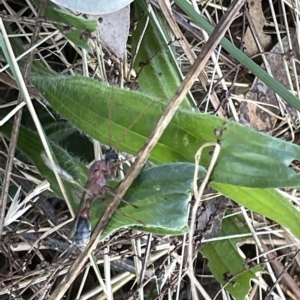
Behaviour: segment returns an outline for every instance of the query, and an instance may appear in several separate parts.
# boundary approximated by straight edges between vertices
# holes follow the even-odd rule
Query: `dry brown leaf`
[[[267,112],[258,107],[257,104],[245,101],[241,103],[239,110],[240,118],[243,123],[246,123],[257,130],[264,132],[269,132],[274,129],[276,121],[276,117],[270,113]],[[256,77],[250,90],[245,97],[247,99],[260,102],[263,104],[269,103],[274,107],[264,106],[263,107],[276,115],[280,114],[277,100],[273,91],[265,85],[262,81],[257,78]],[[266,55],[266,57],[269,63],[273,77],[286,87],[289,89],[288,78],[284,67],[283,56],[281,52],[280,46],[278,42],[273,48],[270,53]],[[291,33],[291,37],[293,44],[293,51],[294,55],[298,60],[300,56],[297,44],[296,35],[295,33]],[[285,54],[289,52],[288,37],[284,37],[282,41]],[[296,111],[286,104],[287,111],[292,117],[296,117]],[[289,70],[292,67],[291,62],[288,62]]]
[[[276,119],[274,116],[258,107],[256,103],[250,102],[242,102],[239,108],[240,119],[242,123],[249,125],[253,128],[259,131],[266,132],[266,133],[272,131],[275,125]],[[266,97],[264,93],[259,91],[258,85],[256,85],[247,93],[246,98],[247,99],[259,102],[272,104],[272,98]],[[267,107],[265,105],[264,107],[274,113],[275,115],[279,113],[279,109]]]
[[[260,42],[263,49],[269,49],[271,45],[271,36],[265,34],[263,30],[264,25],[265,27],[266,20],[263,13],[262,9],[261,0],[247,0],[249,7],[249,14],[252,19]],[[246,48],[245,53],[249,56],[253,56],[253,55],[258,53],[259,52],[252,34],[250,28],[247,28],[244,38],[245,46]]]

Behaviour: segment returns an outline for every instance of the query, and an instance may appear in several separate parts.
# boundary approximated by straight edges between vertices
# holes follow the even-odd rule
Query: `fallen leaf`
[[[249,92],[246,94],[245,99],[261,102],[263,104],[269,104],[274,106],[272,107],[263,105],[264,108],[270,112],[265,111],[258,107],[256,103],[246,101],[242,102],[239,108],[239,112],[241,121],[249,125],[256,130],[268,133],[274,129],[276,122],[276,117],[271,114],[279,115],[280,113],[277,100],[273,91],[269,88],[260,80],[256,77]],[[285,70],[282,52],[278,42],[266,56],[270,66],[273,77],[286,87],[289,88],[288,77]],[[296,33],[291,33],[291,38],[293,45],[293,55],[299,60],[300,55],[296,37]],[[283,37],[282,41],[284,52],[288,53],[290,50],[287,37]],[[296,117],[296,112],[293,108],[286,104],[287,111],[292,118]],[[292,66],[292,62],[287,61],[288,67],[291,71]],[[294,87],[295,89],[295,82]]]
[[[261,0],[247,0],[249,7],[249,14],[254,24],[261,45],[265,50],[270,48],[271,44],[271,36],[265,34],[263,29],[266,23],[266,20],[263,13],[262,9]],[[251,31],[249,27],[248,27],[245,34],[244,39],[245,46],[246,48],[245,52],[248,56],[252,56],[258,53],[259,53],[259,49],[257,47]]]

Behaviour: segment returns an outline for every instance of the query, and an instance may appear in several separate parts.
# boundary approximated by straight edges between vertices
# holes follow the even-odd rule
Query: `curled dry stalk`
[[[195,230],[197,214],[198,208],[200,204],[202,196],[212,174],[219,155],[220,153],[221,147],[219,143],[207,143],[199,148],[195,156],[195,161],[194,186],[194,191],[195,201],[191,216],[191,223],[189,231],[188,255],[188,274],[190,278],[192,295],[194,300],[198,298],[196,290],[196,286],[197,280],[194,274],[193,269],[193,237]],[[211,146],[215,146],[212,158],[208,169],[205,177],[200,186],[198,190],[197,186],[197,178],[199,165],[203,149]]]

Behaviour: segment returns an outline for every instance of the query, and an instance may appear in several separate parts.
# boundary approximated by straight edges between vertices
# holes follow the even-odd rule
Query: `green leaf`
[[[260,133],[246,127],[242,127],[236,123],[231,122],[225,124],[223,133],[220,139],[221,151],[214,173],[212,177],[212,181],[216,182],[242,186],[267,188],[265,187],[291,187],[300,185],[300,176],[289,166],[292,161],[300,158],[300,150],[299,146]],[[246,175],[243,180],[241,178]]]
[[[136,227],[140,230],[160,234],[180,234],[188,230],[187,222],[188,218],[188,203],[191,199],[191,192],[195,165],[190,163],[173,163],[150,168],[141,172],[125,195],[126,202],[122,204],[118,210],[113,216],[104,233],[103,238],[121,228],[128,227]],[[34,163],[38,169],[41,175],[47,179],[51,185],[51,189],[60,197],[62,197],[58,184],[52,171],[45,164],[41,156],[43,149],[42,145],[37,134],[21,126],[18,141],[18,148],[24,152]],[[87,168],[75,158],[71,156],[64,150],[53,142],[50,143],[57,158],[59,165],[70,174],[76,180],[85,187],[86,179]],[[90,215],[90,219],[93,226],[94,226],[106,208],[110,200],[103,201],[96,199],[92,204]],[[77,211],[78,205],[83,191],[76,186],[68,182],[65,182],[66,190],[74,211]],[[4,135],[9,136],[11,129],[11,124],[7,123],[1,127],[1,131]],[[205,170],[200,166],[198,174],[199,179],[203,178],[205,174]]]
[[[228,290],[235,299],[245,299],[251,287],[250,283],[251,279],[256,278],[256,273],[264,270],[259,266],[255,266],[249,269],[245,269],[244,266],[245,262],[238,252],[237,245],[247,239],[247,237],[241,238],[230,238],[223,240],[211,242],[207,243],[200,251],[208,260],[208,266],[214,276],[223,287],[226,283],[225,289]],[[225,218],[223,221],[222,228],[218,236],[225,236],[236,235],[249,232],[248,228],[244,224],[242,227],[242,218],[234,216],[236,217]],[[226,273],[234,277],[231,282],[227,283],[225,276]]]
[[[151,232],[157,234],[169,234],[167,235],[181,234],[188,231],[188,204],[191,199],[191,194],[195,165],[190,163],[173,163],[153,167],[143,170],[135,180],[123,198],[127,201],[121,205],[110,221],[103,234],[102,239],[116,230],[126,227],[135,227],[143,231]],[[205,174],[205,170],[200,166],[198,174],[198,179],[202,179]],[[92,213],[91,216],[92,225],[100,217]],[[95,207],[95,213],[100,210]],[[105,206],[105,202],[99,205]]]
[[[44,149],[37,133],[34,132],[23,127],[21,127],[19,132],[17,145],[20,150],[29,157],[29,158],[35,165],[39,171],[40,174],[47,179],[56,195],[62,198],[63,196],[53,172],[45,164],[41,156],[44,150]],[[51,146],[59,165],[70,174],[73,178],[84,186],[87,179],[86,172],[87,174],[87,168],[76,159],[72,157],[63,149],[51,141]],[[69,199],[73,209],[76,212],[80,201],[82,190],[80,190],[72,184],[64,180],[64,185]],[[11,129],[12,129],[11,123],[7,122],[1,128],[0,126],[1,133],[10,138]]]
[[[248,187],[264,188],[277,187],[295,187],[300,185],[299,175],[289,166],[292,161],[300,159],[300,150],[299,146],[262,134],[251,129],[232,122],[227,122],[217,117],[183,110],[179,110],[173,119],[151,154],[151,159],[156,163],[165,163],[183,161],[193,162],[195,153],[200,146],[209,142],[216,142],[219,138],[214,134],[216,129],[221,130],[223,134],[220,138],[221,150],[212,178],[216,182]],[[36,87],[53,107],[79,129],[96,139],[115,148],[134,154],[142,147],[157,121],[163,112],[165,105],[149,96],[133,91],[110,87],[92,79],[78,76],[70,77],[40,77],[30,77]],[[213,148],[207,148],[200,163],[207,167],[210,161],[210,152]],[[109,126],[113,136],[109,137]]]
[[[217,190],[227,197],[255,212],[261,214],[287,228],[299,239],[300,237],[300,218],[299,220],[300,213],[298,209],[287,199],[283,196],[277,191],[273,189],[263,189],[240,187],[212,182],[210,184],[213,188]]]
[[[291,93],[280,83],[272,77],[263,69],[259,66],[227,39],[223,37],[220,42],[220,43],[229,54],[261,80],[270,88],[281,97],[294,108],[300,111],[300,100]],[[214,28],[205,18],[197,13],[194,9],[187,1],[183,0],[175,0],[175,2],[195,23],[202,28],[209,34],[213,33]]]
[[[61,32],[64,35],[74,43],[74,44],[87,50],[90,50],[88,43],[88,38],[92,32],[96,31],[97,27],[97,20],[88,19],[72,14],[64,9],[56,5],[49,1],[48,0],[45,12],[46,18],[52,21],[63,23],[68,25],[67,27],[62,25],[54,24],[56,28],[58,28]],[[40,0],[33,0],[37,6],[40,4]],[[69,25],[72,28],[68,28]]]
[[[138,80],[139,86],[143,91],[145,93],[166,101],[174,95],[183,79],[183,76],[176,60],[175,52],[171,43],[172,40],[168,33],[168,26],[166,20],[159,10],[155,9],[148,13],[146,2],[142,1],[134,1],[134,18],[138,21],[137,26],[132,36],[132,47],[136,55],[134,67],[138,75]],[[187,101],[184,101],[182,107],[188,108],[192,106],[195,102],[191,94],[188,94]],[[146,26],[148,17],[150,22]],[[141,36],[143,37],[140,42]],[[139,47],[137,52],[137,46]]]
[[[77,132],[77,129],[73,127],[68,126],[64,123],[60,124],[60,122],[56,123],[54,122],[45,127],[44,128],[46,133],[50,140],[57,142],[55,143],[59,143],[61,142],[68,137]]]

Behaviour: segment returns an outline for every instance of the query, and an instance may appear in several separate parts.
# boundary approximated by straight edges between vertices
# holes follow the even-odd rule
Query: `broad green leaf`
[[[252,187],[259,187],[263,188],[270,187],[283,187],[300,186],[300,177],[289,165],[294,159],[298,160],[300,157],[300,150],[299,146],[260,133],[246,127],[241,126],[236,123],[231,122],[224,125],[224,131],[220,139],[221,148],[222,148],[212,179],[215,182]],[[239,180],[245,175],[243,182]]]
[[[126,202],[124,202],[113,216],[104,233],[103,238],[108,235],[121,228],[136,227],[141,230],[158,234],[180,234],[188,230],[187,222],[188,218],[188,203],[191,199],[191,192],[195,165],[190,163],[174,163],[150,168],[143,171],[135,180],[125,196]],[[37,134],[31,131],[21,127],[18,140],[18,148],[32,160],[38,169],[41,175],[47,179],[51,185],[51,189],[59,196],[62,197],[59,187],[52,171],[46,166],[41,156],[43,148],[41,143]],[[52,142],[51,145],[60,166],[68,172],[76,180],[85,187],[86,179],[87,168],[75,158],[71,156],[64,150]],[[83,190],[72,184],[66,181],[65,186],[74,211],[77,211],[78,206]],[[109,201],[108,199],[104,202],[99,199],[94,200],[91,208],[90,219],[94,226],[106,208]],[[1,132],[7,136],[9,136],[12,126],[8,123],[1,127]],[[198,174],[199,179],[203,178],[205,174],[205,170],[200,167]]]
[[[263,215],[272,220],[287,228],[299,239],[300,237],[300,213],[298,209],[287,199],[283,196],[277,191],[273,189],[262,189],[241,187],[218,183],[212,182],[211,185],[212,187],[239,204],[244,206],[253,211]]]
[[[300,147],[296,145],[265,135],[235,123],[223,120],[217,117],[183,110],[179,110],[164,133],[151,155],[151,159],[156,163],[165,163],[182,161],[193,162],[195,153],[200,146],[208,142],[216,142],[215,129],[223,131],[220,138],[221,152],[212,177],[214,182],[257,188],[284,187],[300,186],[300,179],[298,174],[289,166],[292,161],[300,159]],[[70,77],[40,77],[30,77],[36,87],[53,107],[79,129],[96,139],[115,148],[134,154],[141,148],[164,110],[165,105],[149,96],[133,91],[110,87],[92,79],[78,76]],[[204,152],[201,164],[207,166],[210,161],[211,147]],[[113,136],[109,137],[109,126]]]
[[[51,188],[57,196],[62,197],[61,191],[59,187],[56,179],[52,170],[47,167],[44,162],[41,155],[44,150],[38,134],[21,126],[19,134],[17,145],[20,150],[29,157],[29,158],[35,165],[39,171],[39,173],[49,181]],[[84,186],[86,182],[87,178],[86,174],[87,170],[79,161],[72,157],[63,149],[54,143],[50,143],[59,165],[70,174],[73,178]],[[64,182],[67,194],[72,206],[73,210],[76,211],[81,197],[82,190],[81,190],[68,182]],[[0,128],[1,133],[8,137],[10,136],[12,127],[10,123],[7,123]]]
[[[170,99],[176,92],[183,79],[183,76],[176,60],[175,53],[172,44],[172,40],[167,30],[168,26],[166,20],[159,10],[155,9],[148,13],[146,2],[142,1],[134,1],[134,18],[138,21],[137,26],[132,35],[132,47],[136,55],[134,67],[138,75],[138,81],[140,89],[145,93],[164,100]],[[183,102],[182,107],[189,108],[194,102],[192,95],[188,93],[187,100]],[[147,20],[149,17],[149,22],[147,25]],[[140,42],[141,36],[143,37]]]
[[[248,238],[244,237],[242,238],[230,238],[218,241],[210,242],[200,249],[200,251],[208,260],[208,266],[214,276],[223,287],[226,283],[226,288],[235,299],[245,299],[251,287],[250,283],[251,279],[256,278],[257,273],[264,270],[259,266],[255,266],[248,269],[244,269],[245,261],[238,252],[237,248],[237,244],[242,242]],[[237,217],[232,217],[223,219],[222,229],[218,235],[219,236],[237,235],[243,233],[248,233],[249,231],[245,224],[242,227],[242,219]],[[231,282],[227,283],[225,276],[226,272],[234,277]]]
[[[54,24],[61,32],[63,34],[69,39],[76,45],[85,49],[88,50],[90,49],[88,45],[88,38],[90,37],[90,33],[96,31],[97,27],[97,20],[88,19],[72,14],[66,10],[48,1],[47,6],[45,12],[45,16],[51,21],[59,22],[63,24],[67,24],[68,26],[58,25],[60,24]],[[34,0],[35,4],[38,5],[40,4],[40,0]],[[71,28],[67,27],[70,26]]]
[[[141,231],[150,232],[154,234],[167,235],[177,235],[185,233],[188,231],[188,203],[191,199],[191,195],[178,194],[180,195],[172,194],[174,195],[169,195],[162,198],[160,197],[150,195],[144,199],[134,202],[134,206],[126,205],[128,206],[118,209],[117,211],[113,216],[110,222],[103,232],[101,239],[103,239],[113,232],[122,228],[135,228]]]
[[[151,232],[157,234],[181,234],[188,231],[188,204],[191,199],[192,193],[191,193],[193,181],[195,165],[191,163],[173,163],[153,167],[143,170],[135,180],[123,198],[127,201],[121,205],[110,221],[103,234],[102,239],[116,230],[126,227],[135,227],[143,231]],[[205,170],[200,167],[198,174],[198,179],[202,179],[205,174]],[[94,214],[91,219],[93,224],[100,217]],[[105,202],[101,205],[105,206]]]
[[[44,127],[46,133],[50,140],[54,141],[57,143],[61,142],[62,141],[67,138],[73,134],[77,132],[76,128],[68,126],[65,125],[67,124],[62,124],[53,122],[53,123],[48,125],[46,128]]]
[[[300,100],[291,93],[280,83],[272,77],[263,69],[259,66],[244,53],[233,44],[227,39],[223,37],[220,42],[222,46],[229,54],[261,80],[270,88],[281,97],[294,108],[300,111]],[[214,28],[203,16],[199,15],[189,3],[185,0],[175,0],[175,2],[195,23],[206,31],[209,35],[213,32]]]
[[[78,132],[78,129],[71,125],[68,121],[63,119],[56,115],[54,111],[50,109],[46,109],[48,110],[43,110],[39,111],[38,116],[42,127],[46,135],[53,143],[54,140],[57,144],[75,132]],[[26,109],[23,113],[23,117],[26,122],[26,128],[31,129],[34,131],[36,127],[32,120],[30,112],[29,113]]]

